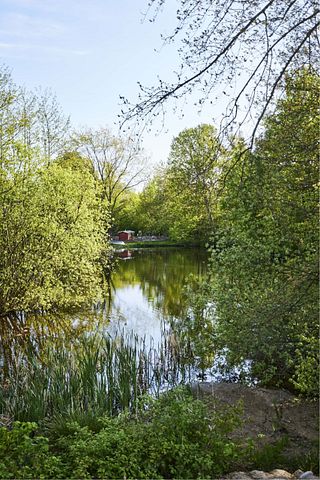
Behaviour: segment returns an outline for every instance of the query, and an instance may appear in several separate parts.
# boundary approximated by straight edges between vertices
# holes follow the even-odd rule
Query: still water
[[[109,309],[108,315],[110,319],[108,330],[113,337],[121,331],[125,333],[132,332],[140,337],[144,337],[148,342],[151,337],[156,343],[160,341],[163,326],[182,319],[185,314],[187,305],[186,286],[204,277],[206,273],[208,256],[204,249],[184,249],[169,248],[165,249],[143,249],[130,251],[124,250],[116,252],[116,266],[111,278]]]
[[[135,409],[144,393],[158,395],[167,388],[200,380],[232,380],[238,372],[225,371],[225,358],[216,354],[214,344],[214,307],[204,299],[204,305],[191,298],[198,281],[205,278],[207,261],[207,251],[196,249],[171,249],[139,249],[131,252],[118,252],[104,300],[88,311],[59,315],[57,311],[50,315],[31,317],[22,314],[20,323],[13,326],[0,324],[0,414],[23,421],[36,421],[62,414],[81,414],[91,411],[103,413],[116,414],[125,409]]]

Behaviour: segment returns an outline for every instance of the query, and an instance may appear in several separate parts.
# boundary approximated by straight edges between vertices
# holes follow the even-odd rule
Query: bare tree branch
[[[140,86],[141,91],[138,103],[132,104],[122,96],[123,106],[120,121],[122,127],[131,120],[137,120],[143,125],[150,124],[156,117],[165,115],[165,106],[170,98],[177,107],[179,100],[190,98],[201,106],[206,102],[213,103],[213,96],[217,99],[227,95],[232,95],[232,100],[226,106],[226,114],[221,126],[221,135],[230,135],[230,129],[237,122],[237,130],[252,117],[251,128],[253,135],[250,140],[252,144],[262,120],[278,91],[277,89],[286,73],[307,63],[316,66],[319,60],[317,53],[319,42],[317,31],[318,24],[319,6],[314,0],[272,0],[261,2],[254,0],[201,0],[179,0],[180,7],[177,11],[177,25],[173,33],[164,39],[165,43],[180,42],[181,67],[175,83],[167,83],[163,80],[153,87]],[[149,12],[155,8],[154,21],[166,4],[168,0],[149,0]],[[240,84],[235,87],[237,78]]]

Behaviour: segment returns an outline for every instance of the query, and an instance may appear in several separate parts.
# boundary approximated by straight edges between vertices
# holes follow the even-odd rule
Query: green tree
[[[117,138],[105,127],[95,131],[90,129],[87,129],[74,135],[73,140],[73,145],[78,152],[90,160],[97,177],[101,184],[101,189],[102,199],[107,200],[112,225],[114,224],[116,217],[126,205],[126,194],[142,182],[146,175],[145,164],[142,151],[137,143],[130,138]]]
[[[265,384],[298,388],[305,393],[316,393],[318,389],[317,361],[318,313],[318,243],[317,236],[318,214],[317,206],[319,117],[317,107],[320,85],[318,75],[306,69],[299,71],[287,80],[286,97],[278,103],[276,113],[266,120],[266,132],[258,143],[255,152],[236,164],[228,178],[228,182],[221,200],[221,235],[217,247],[213,252],[213,288],[221,347],[228,347],[228,359],[233,364],[239,364],[246,359],[252,359],[252,374]]]
[[[115,212],[113,228],[116,232],[129,229],[134,231],[137,233],[141,228],[140,219],[138,210],[140,194],[134,191],[129,190],[123,193],[122,201],[123,205],[122,208]]]
[[[167,174],[165,168],[159,168],[155,175],[153,177],[147,184],[139,196],[139,201],[137,207],[136,213],[138,220],[139,228],[144,234],[166,235],[169,233],[170,225],[167,209],[168,197],[170,194],[167,187]]]
[[[170,211],[176,213],[175,218],[172,218],[172,224],[171,229],[177,237],[192,236],[205,241],[213,231],[215,220],[215,205],[219,165],[222,163],[223,150],[218,142],[216,129],[211,125],[204,124],[183,131],[173,140],[169,158],[167,174],[168,180]]]
[[[2,286],[0,297],[0,306],[1,316],[5,318],[15,317],[18,313],[37,312],[49,310],[74,309],[95,299],[99,292],[100,267],[99,262],[103,246],[100,225],[99,211],[92,176],[62,168],[58,165],[53,165],[48,168],[36,169],[25,165],[23,171],[11,171],[2,183],[7,192],[0,199],[0,241],[2,254],[0,264],[0,282]]]
[[[107,253],[103,233],[100,205],[96,187],[96,182],[91,172],[85,168],[75,168],[72,164],[61,166],[58,161],[47,164],[47,158],[39,160],[39,150],[37,145],[32,148],[25,133],[32,113],[20,109],[20,90],[13,85],[10,75],[4,70],[0,75],[0,148],[1,152],[0,163],[0,311],[1,318],[9,322],[32,313],[40,313],[61,310],[65,311],[74,310],[85,304],[91,303],[99,295],[101,276],[101,260]]]
[[[224,150],[219,144],[216,130],[213,126],[204,124],[183,131],[173,140],[167,165],[161,167],[147,185],[139,197],[139,202],[137,212],[142,231],[150,233],[168,235],[175,240],[196,240],[204,243],[212,234],[216,227],[217,193],[218,173],[225,158]]]

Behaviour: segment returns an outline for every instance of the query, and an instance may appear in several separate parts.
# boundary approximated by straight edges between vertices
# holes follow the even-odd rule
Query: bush
[[[186,388],[179,388],[162,395],[159,400],[144,398],[135,415],[124,413],[116,417],[103,417],[93,424],[84,425],[66,418],[63,430],[60,418],[58,435],[53,422],[47,429],[47,438],[36,433],[36,424],[28,423],[16,423],[12,431],[1,429],[0,442],[0,451],[4,460],[0,460],[0,478],[103,478],[107,479],[122,478],[208,478],[227,472],[242,454],[241,448],[228,439],[228,435],[239,423],[238,411],[234,407],[222,410],[217,407],[210,410],[203,401],[193,399],[192,394]]]
[[[215,408],[210,410],[204,401],[194,399],[188,390],[180,388],[169,392],[158,400],[151,402],[150,408],[146,409],[144,413],[144,420],[148,427],[145,431],[145,441],[151,451],[153,461],[157,466],[157,471],[165,478],[212,478],[212,475],[218,475],[227,471],[241,453],[239,447],[228,438],[228,434],[240,423],[237,409],[224,407],[223,411],[217,404]]]
[[[0,428],[0,478],[5,479],[16,478],[14,479],[27,478],[33,479],[36,478],[42,479],[49,478],[64,478],[62,470],[61,460],[57,457],[49,453],[48,439],[40,435],[36,435],[37,426],[35,423],[25,422],[27,423],[15,422],[11,431],[3,427]]]

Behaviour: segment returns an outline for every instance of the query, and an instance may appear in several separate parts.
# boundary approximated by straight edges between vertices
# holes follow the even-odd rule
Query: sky
[[[156,84],[158,76],[165,79],[174,79],[173,72],[179,64],[176,44],[163,47],[160,33],[169,33],[174,29],[177,1],[170,0],[165,10],[154,24],[145,18],[148,0],[0,0],[0,63],[8,66],[16,83],[29,89],[39,87],[51,89],[55,94],[66,115],[70,115],[72,124],[75,128],[85,126],[93,128],[109,127],[116,133],[118,129],[118,115],[120,111],[120,94],[133,102],[137,99],[139,91],[138,80],[144,85]],[[199,115],[192,103],[185,106],[183,118],[171,111],[166,115],[164,128],[157,134],[160,125],[156,125],[150,133],[145,133],[143,144],[151,163],[166,162],[172,140],[182,129],[196,126],[200,123],[212,123],[216,112],[204,111]]]

